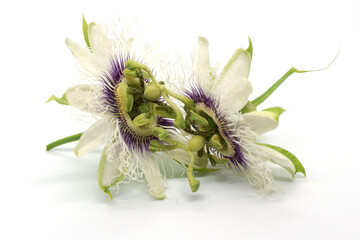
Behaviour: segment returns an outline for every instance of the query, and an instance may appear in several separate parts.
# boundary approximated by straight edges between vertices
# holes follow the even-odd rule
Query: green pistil
[[[64,144],[72,142],[77,141],[79,140],[83,133],[79,133],[77,134],[60,139],[51,143],[46,146],[46,150],[48,151],[54,148]]]

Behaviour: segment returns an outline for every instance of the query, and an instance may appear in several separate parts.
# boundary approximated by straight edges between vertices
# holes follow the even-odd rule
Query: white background
[[[359,177],[360,160],[358,156],[359,123],[358,108],[360,37],[360,10],[358,1],[307,1],[205,1],[201,3],[194,1],[116,1],[12,1],[0,6],[1,33],[0,37],[1,125],[2,150],[1,158],[0,239],[263,239],[359,239],[360,204]],[[279,183],[281,192],[267,195],[258,195],[253,188],[241,180],[217,175],[199,176],[201,187],[197,193],[191,193],[186,178],[169,178],[166,199],[162,201],[153,200],[147,192],[145,184],[122,185],[113,202],[97,188],[97,167],[101,149],[78,160],[73,153],[73,143],[50,152],[45,152],[45,145],[53,140],[85,130],[90,122],[79,122],[70,108],[53,103],[43,104],[52,93],[60,96],[69,87],[77,83],[80,78],[75,61],[63,42],[66,36],[82,42],[82,12],[89,21],[110,22],[119,17],[131,23],[133,15],[144,28],[149,39],[157,39],[160,46],[172,47],[186,56],[195,46],[197,35],[209,38],[212,62],[224,65],[237,47],[247,48],[247,36],[251,36],[254,46],[254,53],[250,78],[254,91],[251,97],[255,98],[292,66],[302,69],[314,69],[325,67],[337,53],[340,43],[341,51],[334,64],[326,71],[292,75],[262,107],[281,106],[288,110],[281,116],[279,129],[263,136],[259,141],[281,146],[293,152],[303,163],[307,171],[307,179],[299,173],[293,180],[285,173],[277,169],[274,173]]]

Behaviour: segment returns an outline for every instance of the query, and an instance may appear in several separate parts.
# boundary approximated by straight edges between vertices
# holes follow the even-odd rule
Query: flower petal
[[[260,147],[265,151],[266,151],[270,160],[275,163],[279,165],[285,169],[294,177],[297,172],[303,173],[306,177],[306,173],[304,168],[300,161],[291,153],[284,149],[279,147],[268,144],[264,144],[258,143],[259,147]]]
[[[98,184],[101,190],[102,190],[109,195],[109,196],[112,201],[112,195],[109,189],[112,186],[116,184],[124,179],[124,176],[116,165],[114,161],[110,161],[107,156],[107,148],[105,148],[102,154],[99,165],[98,172]]]
[[[272,108],[266,109],[262,111],[255,111],[243,114],[244,121],[250,126],[251,130],[252,130],[259,134],[263,134],[274,129],[278,126],[279,120],[279,116],[285,111],[283,108],[279,107],[276,107]]]
[[[110,134],[111,134],[113,129],[109,122],[108,118],[104,118],[96,122],[88,129],[84,132],[75,148],[75,152],[76,156],[80,157],[94,150],[106,142],[109,138]]]
[[[278,126],[278,121],[277,121],[273,118],[272,114],[268,112],[264,112],[260,111],[261,112],[253,112],[247,113],[243,115],[244,119],[245,122],[250,126],[251,130],[252,130],[259,134],[263,134],[274,129]]]
[[[198,78],[198,80],[201,86],[205,87],[207,90],[206,86],[210,86],[210,72],[211,66],[210,68],[209,53],[209,43],[207,39],[203,37],[199,37],[198,39],[198,43],[197,54],[196,56],[194,70],[193,70],[195,74]]]
[[[92,21],[88,26],[88,36],[90,45],[93,52],[96,58],[96,60],[101,61],[97,64],[102,64],[103,61],[107,62],[112,52],[112,44],[111,40],[107,37],[106,31],[102,25],[96,24]]]
[[[150,193],[156,198],[159,199],[164,199],[166,195],[165,196],[164,190],[164,186],[163,186],[165,181],[160,171],[159,164],[156,160],[156,154],[151,154],[149,158],[145,159],[139,159],[145,178],[148,183]]]
[[[68,38],[65,41],[65,42],[67,46],[70,50],[81,66],[88,72],[95,75],[98,75],[98,67],[94,59],[92,54],[87,47],[85,47]]]
[[[100,86],[87,84],[80,84],[82,85],[77,85],[68,89],[65,93],[63,97],[66,99],[68,104],[73,106],[83,111],[96,114],[101,114],[102,110],[102,89]]]
[[[215,81],[213,86],[213,90],[221,95],[223,99],[231,99],[232,103],[228,107],[237,111],[241,110],[246,104],[248,102],[248,98],[252,91],[252,87],[248,79],[250,71],[251,61],[251,57],[250,53],[242,49],[238,49],[234,54]]]

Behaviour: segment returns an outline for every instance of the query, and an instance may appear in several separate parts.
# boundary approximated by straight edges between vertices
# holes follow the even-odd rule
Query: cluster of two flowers
[[[261,191],[271,191],[274,186],[274,181],[270,168],[270,163],[278,164],[288,171],[294,176],[297,171],[305,174],[304,168],[296,157],[282,148],[266,144],[256,143],[256,136],[277,128],[279,116],[284,110],[278,107],[257,111],[257,107],[290,75],[295,72],[302,72],[293,68],[267,91],[253,101],[248,100],[253,88],[248,80],[252,56],[252,45],[250,40],[248,50],[238,49],[219,75],[210,66],[208,41],[204,38],[199,38],[196,58],[187,85],[182,85],[179,92],[170,91],[163,81],[158,82],[147,65],[134,61],[121,42],[113,40],[108,31],[101,25],[93,23],[87,24],[84,18],[83,24],[84,36],[87,47],[69,39],[65,40],[67,45],[89,78],[95,82],[91,85],[77,85],[67,90],[61,99],[53,96],[48,100],[55,100],[59,103],[72,106],[101,118],[83,133],[65,138],[48,145],[48,150],[67,142],[79,140],[75,148],[76,155],[80,157],[106,143],[100,160],[98,178],[99,187],[112,198],[110,188],[124,180],[133,181],[141,181],[145,178],[151,194],[156,198],[165,198],[164,187],[165,178],[159,166],[159,158],[172,159],[182,165],[186,170],[192,192],[198,191],[200,182],[194,178],[193,171],[209,172],[229,168],[242,175]]]

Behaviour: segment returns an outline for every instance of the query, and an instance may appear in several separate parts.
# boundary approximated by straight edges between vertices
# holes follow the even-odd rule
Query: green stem
[[[77,141],[79,140],[83,133],[79,133],[77,134],[60,139],[51,143],[46,146],[46,151],[48,151],[54,148],[64,144],[72,142]]]
[[[321,69],[311,70],[299,70],[293,67],[289,70],[276,82],[266,91],[261,95],[252,101],[250,102],[256,107],[266,100],[287,78],[294,73],[302,73],[311,72],[322,71],[328,69],[333,63],[336,59],[340,52],[340,47],[336,55],[327,67]]]
[[[276,82],[266,91],[261,95],[251,102],[255,107],[256,107],[266,100],[286,79],[291,75],[296,72],[306,72],[304,71],[299,71],[293,67],[288,71]]]

